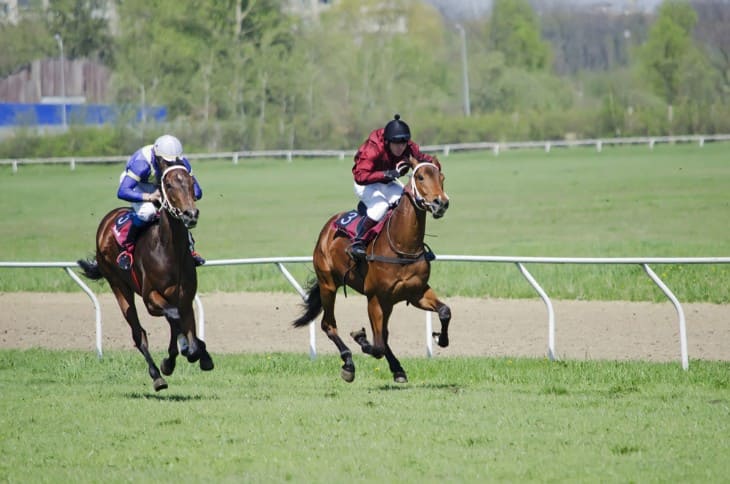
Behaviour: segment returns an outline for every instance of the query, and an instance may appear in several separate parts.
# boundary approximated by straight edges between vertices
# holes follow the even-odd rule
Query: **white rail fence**
[[[636,257],[618,258],[579,258],[448,255],[439,255],[437,261],[442,262],[504,263],[513,263],[545,303],[548,315],[547,355],[552,361],[557,359],[555,335],[555,315],[551,299],[546,292],[527,269],[524,264],[609,264],[640,265],[648,276],[662,291],[675,307],[678,317],[680,344],[680,359],[683,369],[687,370],[689,366],[686,325],[686,318],[680,302],[669,288],[650,267],[650,265],[665,264],[730,264],[730,257],[672,258],[640,258]],[[75,281],[90,298],[95,310],[96,332],[96,348],[98,356],[102,358],[102,322],[100,305],[96,295],[73,270],[77,265],[73,262],[0,262],[0,268],[61,268]],[[296,263],[312,263],[312,257],[273,257],[266,258],[222,259],[208,261],[203,268],[221,266],[261,264],[275,264],[282,274],[304,300],[307,293],[287,269],[285,264]],[[200,298],[196,295],[195,301],[198,314],[198,334],[202,340],[205,336],[205,312]],[[426,311],[426,352],[428,357],[432,357],[432,313]],[[309,350],[311,359],[316,357],[316,337],[315,324],[309,324]]]
[[[604,146],[621,145],[647,145],[651,150],[657,144],[697,143],[701,148],[707,142],[730,142],[730,134],[718,134],[716,135],[696,135],[591,139],[575,140],[557,140],[514,142],[482,142],[420,146],[423,151],[442,154],[447,157],[451,152],[462,151],[491,151],[495,156],[504,151],[519,149],[542,149],[548,153],[554,148],[564,148],[586,146],[593,146],[599,153]],[[341,160],[354,156],[356,150],[273,150],[251,151],[250,150],[210,153],[195,153],[186,155],[192,160],[210,160],[231,159],[233,164],[238,164],[240,159],[285,158],[290,162],[295,158],[320,158],[335,157]],[[66,157],[23,159],[0,159],[0,165],[11,165],[14,173],[18,171],[20,165],[39,164],[68,164],[73,171],[77,164],[92,163],[119,163],[127,161],[128,156],[93,156],[91,157]]]

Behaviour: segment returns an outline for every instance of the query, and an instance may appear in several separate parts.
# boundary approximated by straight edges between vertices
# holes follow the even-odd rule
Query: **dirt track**
[[[567,359],[590,359],[679,361],[680,351],[678,318],[671,302],[659,303],[554,301],[556,324],[556,350],[559,357]],[[301,300],[297,294],[217,293],[200,295],[205,315],[205,338],[211,353],[255,352],[308,352],[309,334],[307,329],[293,329],[289,323],[299,314]],[[455,298],[444,301],[451,306],[453,317],[450,329],[451,345],[443,350],[434,344],[434,355],[523,356],[546,356],[548,342],[547,312],[542,300],[505,300]],[[0,293],[0,348],[29,348],[33,347],[94,350],[95,346],[95,322],[93,304],[83,292],[68,294]],[[730,305],[685,304],[689,357],[710,360],[730,360]],[[395,309],[390,326],[390,344],[397,356],[422,356],[426,354],[425,312],[400,304]],[[101,294],[100,298],[103,328],[103,349],[133,348],[130,332],[110,294]],[[339,295],[336,313],[341,336],[365,326],[370,336],[364,297],[357,295]],[[166,322],[143,313],[141,317],[154,351],[164,351],[169,335]],[[316,346],[318,354],[335,354],[335,348],[316,324]],[[439,328],[438,318],[433,315],[434,330]],[[356,344],[347,336],[345,341],[354,349]]]

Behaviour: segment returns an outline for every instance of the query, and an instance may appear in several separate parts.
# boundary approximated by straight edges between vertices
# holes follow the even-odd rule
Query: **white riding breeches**
[[[147,223],[152,221],[156,218],[158,209],[153,202],[132,202],[131,206],[138,218],[142,221]],[[142,193],[154,193],[157,189],[154,184],[140,182],[134,189],[134,191]],[[121,174],[120,181],[126,176],[126,171]]]
[[[367,208],[367,216],[374,221],[380,221],[384,216],[391,205],[396,203],[402,195],[404,188],[402,184],[398,181],[394,181],[389,183],[377,183],[365,185],[354,184],[354,191],[357,197],[364,203]]]

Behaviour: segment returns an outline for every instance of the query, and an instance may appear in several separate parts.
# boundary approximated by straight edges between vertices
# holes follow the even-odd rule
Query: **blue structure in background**
[[[41,126],[63,126],[63,104],[35,104],[13,103],[0,103],[0,127]],[[129,117],[137,122],[141,122],[143,118],[142,108],[134,107],[125,107],[95,104],[65,104],[67,124],[100,125],[114,123],[121,118]],[[151,106],[143,108],[146,121],[162,122],[166,121],[167,108],[163,106]]]

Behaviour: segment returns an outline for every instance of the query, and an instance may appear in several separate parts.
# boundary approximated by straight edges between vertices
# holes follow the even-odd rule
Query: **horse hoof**
[[[153,385],[155,391],[160,391],[168,388],[168,385],[166,381],[161,377],[154,380]]]
[[[394,373],[393,377],[395,383],[407,383],[408,381],[407,377],[405,373],[406,372],[396,372],[398,373]]]
[[[364,328],[359,329],[361,330],[355,331],[351,331],[350,335],[357,343],[360,338],[365,339],[367,338],[366,333]]]
[[[211,358],[206,358],[204,357],[200,359],[199,364],[201,370],[206,371],[210,371],[214,369],[214,364]]]
[[[166,358],[161,362],[160,369],[161,371],[164,375],[169,376],[173,374],[176,365],[175,364],[175,360],[174,360]]]
[[[349,383],[353,382],[355,378],[355,370],[354,368],[348,369],[343,366],[341,372],[341,376],[343,380]]]
[[[440,347],[448,347],[449,345],[449,338],[447,334],[437,332],[433,332],[432,335],[434,339]]]

